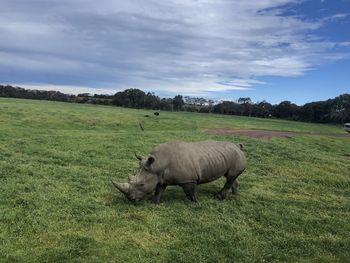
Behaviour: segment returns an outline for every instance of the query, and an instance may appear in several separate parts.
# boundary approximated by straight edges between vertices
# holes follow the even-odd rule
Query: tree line
[[[4,86],[0,84],[0,97],[9,97],[16,98],[33,99],[44,100],[65,101],[69,101],[71,97],[70,95],[65,94],[58,91],[54,91],[34,90],[30,90],[18,87],[14,87],[9,85]]]
[[[323,101],[312,102],[299,106],[289,101],[283,101],[279,104],[273,105],[265,101],[253,103],[249,97],[242,97],[235,101],[216,101],[193,97],[178,95],[173,98],[161,98],[150,92],[146,93],[138,89],[128,89],[118,92],[113,95],[108,95],[90,94],[84,93],[76,95],[70,95],[55,91],[29,90],[18,87],[0,85],[0,97],[6,97],[32,99],[62,101],[66,102],[85,103],[111,105],[133,108],[158,110],[199,112],[204,113],[213,113],[268,118],[272,117],[277,118],[310,122],[329,123],[341,123],[350,122],[350,94],[343,94],[334,98]]]

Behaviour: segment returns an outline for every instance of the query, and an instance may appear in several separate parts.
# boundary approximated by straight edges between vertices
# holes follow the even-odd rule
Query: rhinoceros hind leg
[[[230,171],[225,175],[227,178],[226,182],[224,186],[216,195],[216,197],[220,200],[221,200],[225,199],[228,191],[232,188],[232,192],[235,194],[238,194],[239,184],[237,178],[244,170],[244,169],[238,173],[233,173]]]
[[[196,199],[195,193],[196,183],[187,183],[185,184],[181,184],[181,186],[183,189],[187,197],[193,202],[197,202],[197,197]]]
[[[232,192],[234,195],[238,195],[239,193],[239,189],[240,185],[238,179],[236,179],[233,184],[232,187]]]
[[[220,200],[224,200],[226,198],[227,194],[227,193],[231,188],[233,189],[236,179],[236,177],[227,177],[227,178],[226,182],[224,186],[216,195],[216,197]]]

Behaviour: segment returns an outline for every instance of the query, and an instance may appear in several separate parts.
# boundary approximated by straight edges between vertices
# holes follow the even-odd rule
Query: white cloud
[[[343,19],[349,16],[350,14],[348,13],[338,13],[340,14],[336,14],[323,18],[323,21],[332,21],[340,19]]]
[[[19,84],[13,83],[9,85],[16,86],[18,86],[22,88],[34,90],[42,90],[55,91],[59,91],[66,94],[72,94],[76,95],[80,93],[100,94],[109,95],[115,94],[115,93],[119,91],[120,90],[106,89],[94,88],[82,86],[57,85],[47,84]]]
[[[308,21],[296,16],[282,16],[285,5],[297,4],[298,0],[269,0],[247,1],[211,0],[196,1],[184,0],[158,1],[153,0],[145,1],[138,0],[122,1],[102,0],[98,1],[86,0],[69,1],[65,0],[29,0],[25,1],[3,0],[0,12],[0,70],[10,68],[19,73],[30,73],[30,78],[17,79],[13,75],[13,82],[19,83],[48,82],[44,76],[50,76],[50,81],[67,85],[72,89],[76,86],[78,91],[85,87],[102,87],[115,90],[133,87],[157,91],[180,92],[184,94],[204,94],[215,91],[250,89],[265,84],[256,80],[263,76],[298,76],[331,58],[327,54],[328,50],[341,45],[319,39],[311,33],[329,20],[344,18],[348,14],[338,14],[320,21]],[[336,58],[342,57],[340,52]]]

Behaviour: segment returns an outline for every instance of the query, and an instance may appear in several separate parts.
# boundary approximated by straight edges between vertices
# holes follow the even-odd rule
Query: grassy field
[[[0,262],[279,262],[350,262],[350,139],[326,136],[296,135],[289,138],[276,138],[264,140],[241,136],[207,134],[206,129],[216,127],[252,128],[306,132],[343,133],[341,127],[276,120],[206,114],[161,112],[159,117],[153,116],[151,111],[112,107],[0,98]],[[225,140],[244,143],[248,160],[247,171],[240,177],[241,187],[240,199],[230,195],[226,201],[217,201],[212,195],[224,184],[224,179],[197,187],[198,204],[189,202],[179,187],[169,187],[166,191],[161,205],[155,205],[148,200],[138,205],[132,205],[111,186],[110,179],[122,181],[139,168],[132,152],[147,154],[155,145],[173,139],[192,141],[207,139]],[[138,125],[139,120],[144,122],[145,131],[141,131]],[[151,118],[145,118],[144,114],[150,114]]]

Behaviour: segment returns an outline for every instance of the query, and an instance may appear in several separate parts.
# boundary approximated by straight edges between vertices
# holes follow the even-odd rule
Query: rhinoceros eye
[[[140,185],[142,188],[145,184],[144,183],[140,183]]]

